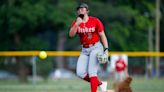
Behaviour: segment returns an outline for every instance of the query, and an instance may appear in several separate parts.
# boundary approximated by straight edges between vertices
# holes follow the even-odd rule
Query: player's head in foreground
[[[89,11],[89,7],[86,3],[82,3],[78,5],[76,9],[77,9],[77,15],[83,19],[84,17],[88,16]]]

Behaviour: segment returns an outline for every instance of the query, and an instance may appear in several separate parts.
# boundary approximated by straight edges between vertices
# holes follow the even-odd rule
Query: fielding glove
[[[107,56],[104,52],[104,54],[98,53],[97,56],[98,60],[100,64],[104,64],[108,62],[108,54]]]

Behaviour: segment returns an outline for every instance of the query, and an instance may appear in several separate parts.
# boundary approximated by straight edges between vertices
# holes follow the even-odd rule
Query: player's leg
[[[99,63],[97,58],[97,54],[100,53],[104,52],[103,51],[103,47],[101,43],[97,43],[92,49],[91,47],[91,51],[90,54],[89,59],[88,72],[90,77],[97,76],[97,74],[99,67]]]
[[[100,46],[102,45],[98,46],[94,48],[93,49],[90,54],[89,61],[89,65],[88,70],[90,78],[91,92],[96,92],[97,91],[97,87],[103,83],[99,81],[97,74],[99,67],[99,65],[97,57],[97,53],[103,52],[102,51],[102,46]]]
[[[97,90],[97,88],[100,84],[101,86],[101,83],[98,78],[97,75],[99,64],[97,58],[97,56],[96,56],[98,52],[97,50],[93,50],[90,54],[89,62],[88,73],[89,71],[90,80],[91,92],[96,92]]]
[[[121,72],[116,72],[116,76],[114,77],[116,77],[116,81],[120,82],[121,80]]]
[[[79,77],[89,82],[90,82],[90,79],[88,73],[88,61],[89,57],[87,55],[83,54],[81,54],[78,59],[76,68],[76,72]]]
[[[120,80],[123,81],[127,76],[126,77],[126,73],[127,72],[124,71],[120,72]]]
[[[116,70],[114,74],[114,78],[113,89],[116,91],[114,92],[118,92],[118,85],[120,81],[120,73],[117,71]]]
[[[88,70],[90,77],[97,76],[98,68],[99,70],[99,65],[97,57],[97,53],[99,53],[98,50],[94,50],[90,53],[89,62]]]

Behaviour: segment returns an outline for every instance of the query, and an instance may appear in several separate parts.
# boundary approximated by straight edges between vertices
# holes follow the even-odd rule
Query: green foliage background
[[[7,50],[38,50],[42,49],[47,50],[56,50],[57,39],[61,38],[57,36],[60,32],[64,31],[66,36],[68,32],[72,21],[76,19],[76,7],[78,3],[83,1],[88,3],[90,7],[90,15],[101,19],[105,27],[106,34],[108,38],[111,51],[148,51],[148,30],[150,27],[155,30],[155,0],[138,0],[140,1],[132,0],[123,0],[125,1],[119,0],[115,1],[111,0],[81,0],[77,1],[73,0],[30,0],[26,1],[18,0],[1,0],[0,7],[0,44],[1,42],[0,49],[2,51]],[[66,42],[68,45],[62,50],[77,50],[77,45],[79,46],[78,38],[70,41],[68,38]],[[163,3],[161,3],[161,12],[163,15]],[[45,35],[53,35],[49,37]],[[50,39],[55,39],[51,42]],[[163,39],[162,35],[160,39]],[[160,19],[163,20],[163,17]],[[163,29],[162,27],[161,25],[161,29]],[[77,44],[75,48],[75,44]]]
[[[97,17],[101,20],[104,25],[109,45],[110,51],[148,51],[149,46],[148,43],[148,33],[149,29],[153,29],[153,37],[152,42],[155,43],[155,8],[156,8],[155,4],[155,0],[1,0],[0,3],[0,51],[18,51],[37,50],[60,51],[58,50],[67,51],[76,50],[80,50],[80,45],[78,36],[72,39],[68,38],[68,34],[71,24],[77,17],[76,12],[76,8],[79,2],[86,2],[89,6],[90,11],[88,15]],[[160,6],[160,11],[161,15],[160,22],[161,26],[160,27],[160,50],[164,52],[164,48],[162,48],[164,45],[163,41],[164,39],[164,16],[163,18],[164,10],[164,0],[161,0]],[[54,66],[58,68],[58,64],[55,66],[56,63],[44,62],[38,63],[38,71],[40,75],[48,74],[49,70],[53,68]],[[16,57],[17,64],[13,66],[24,66],[23,69],[27,67],[26,64],[29,65],[24,58],[20,57]],[[0,69],[4,69],[10,66],[3,63],[0,64],[1,68]],[[4,57],[0,59],[2,61],[9,59]],[[22,70],[22,67],[19,67],[17,70]],[[153,45],[153,52],[155,49],[155,45]],[[55,59],[46,61],[56,61]],[[44,66],[48,66],[50,68],[45,68]],[[62,62],[61,60],[57,62]],[[12,66],[11,70],[14,68]]]

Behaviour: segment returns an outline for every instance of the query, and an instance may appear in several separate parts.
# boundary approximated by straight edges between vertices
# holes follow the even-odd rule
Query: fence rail
[[[125,54],[129,56],[141,57],[146,56],[164,56],[164,52],[109,52],[109,55],[116,54]],[[0,56],[35,56],[39,55],[39,52],[41,51],[0,51]],[[47,55],[50,56],[79,56],[80,55],[80,51],[46,51]]]

